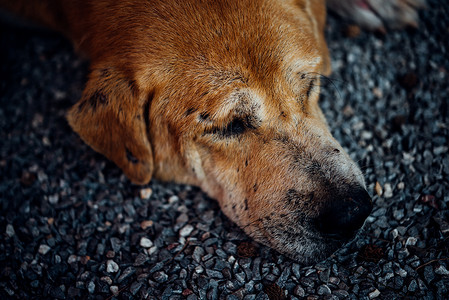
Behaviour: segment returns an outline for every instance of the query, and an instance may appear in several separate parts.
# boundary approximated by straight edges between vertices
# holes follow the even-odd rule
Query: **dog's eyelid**
[[[228,123],[221,126],[215,126],[211,128],[204,131],[204,134],[215,134],[225,138],[233,137],[241,135],[249,130],[255,129],[258,127],[254,123],[252,116],[237,116],[232,119],[232,121]]]
[[[307,98],[310,98],[311,94],[314,89],[316,81],[316,78],[313,78],[309,83],[307,89],[307,93],[306,91]]]

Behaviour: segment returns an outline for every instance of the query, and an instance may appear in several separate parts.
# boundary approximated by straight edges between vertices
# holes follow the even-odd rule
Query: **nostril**
[[[335,199],[325,207],[323,211],[316,220],[316,227],[322,234],[329,235],[338,236],[342,238],[351,238],[363,225],[365,220],[372,210],[372,205],[371,198],[367,192],[363,189],[358,189],[353,191],[348,195],[339,199]]]
[[[337,154],[340,153],[340,150],[336,148],[332,150],[334,151],[333,152]]]

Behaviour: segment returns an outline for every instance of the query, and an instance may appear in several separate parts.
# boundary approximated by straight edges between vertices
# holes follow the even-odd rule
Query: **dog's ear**
[[[101,153],[118,165],[133,183],[144,184],[150,181],[153,170],[153,155],[148,133],[149,111],[152,95],[146,94],[138,89],[134,81],[128,79],[113,68],[93,68],[81,99],[69,110],[67,118],[70,125],[80,136],[83,140],[95,150]]]

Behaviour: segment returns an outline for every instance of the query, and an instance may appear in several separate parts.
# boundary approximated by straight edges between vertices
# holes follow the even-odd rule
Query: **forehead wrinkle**
[[[215,111],[211,112],[213,119],[220,120],[226,120],[231,114],[240,115],[249,115],[256,117],[262,121],[264,116],[265,105],[264,104],[263,97],[257,93],[255,89],[239,89],[232,92],[225,96],[219,101],[218,101],[216,106],[212,108]]]

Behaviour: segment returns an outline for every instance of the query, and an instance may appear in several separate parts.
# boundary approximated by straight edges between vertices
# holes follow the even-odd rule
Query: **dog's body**
[[[164,0],[104,1],[18,1],[4,6],[61,31],[73,40],[76,47],[91,59],[91,73],[81,100],[68,113],[69,123],[85,142],[117,164],[134,183],[148,183],[152,177],[197,185],[218,201],[225,214],[255,239],[302,262],[308,263],[324,258],[355,234],[371,210],[371,200],[366,192],[362,173],[330,133],[318,104],[320,75],[330,73],[330,61],[323,33],[326,15],[324,1],[251,0],[185,1]]]

